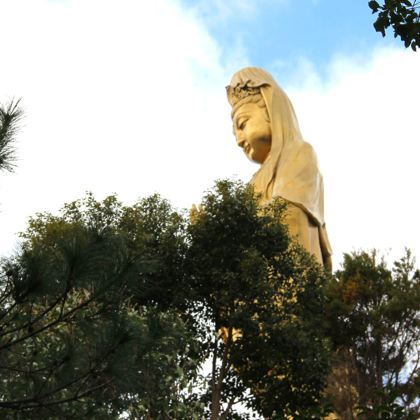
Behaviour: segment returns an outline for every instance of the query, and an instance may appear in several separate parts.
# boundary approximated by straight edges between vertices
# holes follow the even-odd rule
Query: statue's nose
[[[237,145],[242,148],[243,148],[245,143],[245,139],[243,134],[239,132],[239,134],[237,131],[236,137],[237,141]]]

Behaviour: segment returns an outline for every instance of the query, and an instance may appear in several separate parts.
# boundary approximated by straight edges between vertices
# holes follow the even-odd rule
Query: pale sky
[[[354,12],[343,18],[340,6],[336,10],[338,21],[333,19],[336,0],[304,0],[305,20],[297,20],[299,2],[266,0],[197,1],[152,0],[0,0],[2,65],[0,69],[0,102],[21,97],[25,114],[17,145],[18,164],[15,174],[0,174],[0,255],[7,255],[14,250],[18,232],[24,230],[29,216],[42,211],[56,212],[65,203],[81,197],[90,190],[100,199],[115,192],[125,204],[133,204],[136,199],[157,192],[180,208],[189,208],[218,179],[233,176],[247,182],[258,167],[249,161],[237,146],[233,136],[225,88],[234,72],[247,65],[261,66],[270,71],[287,93],[295,107],[304,138],[313,145],[318,155],[325,182],[325,216],[334,254],[334,264],[337,269],[344,253],[356,249],[379,248],[393,259],[402,256],[404,247],[410,247],[420,262],[420,199],[418,194],[420,145],[419,121],[420,73],[420,54],[407,50],[390,36],[384,39],[374,31],[367,1],[355,0]]]

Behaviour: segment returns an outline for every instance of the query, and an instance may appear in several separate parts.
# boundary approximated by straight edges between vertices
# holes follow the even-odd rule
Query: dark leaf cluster
[[[90,193],[83,199],[67,204],[58,216],[47,213],[39,214],[29,220],[20,251],[13,258],[3,259],[0,277],[0,412],[1,418],[116,418],[151,419],[252,418],[252,413],[243,413],[243,407],[270,418],[302,417],[318,419],[323,411],[322,396],[329,367],[328,345],[322,332],[325,273],[313,258],[292,241],[282,221],[288,206],[280,200],[263,207],[250,186],[231,181],[219,181],[189,218],[157,195],[140,200],[132,206],[123,206],[114,195],[98,202]]]
[[[377,252],[346,253],[342,270],[338,271],[335,278],[329,283],[328,290],[329,301],[327,315],[329,326],[329,334],[333,342],[337,358],[341,363],[342,369],[336,372],[338,376],[343,376],[343,371],[350,372],[350,383],[356,391],[353,404],[364,408],[364,413],[370,413],[370,418],[419,418],[419,389],[420,307],[420,272],[415,269],[413,259],[409,251],[400,261],[395,262],[393,268],[389,269],[384,260],[378,258]],[[391,412],[400,411],[411,417],[380,417],[378,412],[385,409]]]
[[[373,14],[378,14],[374,26],[375,30],[385,36],[385,32],[390,26],[394,32],[394,38],[399,37],[404,42],[405,48],[410,47],[415,51],[420,45],[420,3],[416,0],[385,0],[382,5],[375,0],[371,0],[368,4]]]
[[[157,294],[148,287],[154,281],[159,284],[160,296],[170,282],[163,274],[173,268],[173,254],[183,254],[179,248],[180,217],[175,217],[167,203],[156,195],[140,201],[133,207],[123,207],[113,195],[98,203],[89,193],[86,198],[66,205],[59,216],[40,214],[30,220],[28,229],[23,235],[22,248],[15,257],[3,261],[0,281],[0,410],[2,418],[79,418],[84,417],[117,418],[122,412],[138,419],[143,413],[163,412],[168,413],[191,410],[180,393],[187,385],[197,369],[194,359],[200,350],[187,324],[175,309],[167,304],[171,296],[160,299],[161,307],[157,303]],[[153,225],[152,220],[158,220],[159,224]]]
[[[328,368],[328,348],[321,332],[323,300],[322,287],[325,277],[323,269],[303,250],[290,239],[286,226],[281,223],[287,209],[286,203],[279,200],[267,206],[260,206],[251,187],[230,181],[221,181],[216,184],[216,188],[205,196],[189,230],[191,243],[188,254],[190,281],[197,298],[202,304],[213,334],[213,347],[209,344],[214,367],[210,381],[212,385],[213,408],[218,397],[228,405],[231,401],[240,400],[246,389],[251,391],[243,403],[269,418],[285,418],[289,415],[304,416],[319,407]],[[224,395],[225,379],[231,375],[239,379],[237,388],[229,387],[230,395]]]

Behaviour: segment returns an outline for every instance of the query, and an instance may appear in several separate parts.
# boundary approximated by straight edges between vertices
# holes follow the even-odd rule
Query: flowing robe
[[[233,108],[232,114],[241,106],[241,100],[237,100],[238,92],[258,88],[264,100],[270,121],[272,135],[270,152],[258,171],[254,176],[251,181],[256,191],[261,194],[263,202],[267,202],[276,197],[281,197],[289,203],[288,210],[285,220],[292,236],[328,270],[332,269],[331,259],[332,251],[328,239],[324,217],[324,196],[323,179],[319,169],[316,155],[311,145],[303,140],[292,104],[286,94],[277,84],[269,73],[262,69],[253,67],[249,67],[241,70],[234,75],[230,84],[227,88],[228,99]]]

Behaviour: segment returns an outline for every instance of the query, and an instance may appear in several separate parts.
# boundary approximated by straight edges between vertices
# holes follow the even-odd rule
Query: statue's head
[[[227,87],[227,96],[232,109],[233,130],[239,146],[243,148],[248,157],[252,160],[261,164],[265,167],[267,185],[287,160],[290,155],[303,141],[293,107],[285,92],[281,89],[271,75],[263,69],[255,67],[245,67],[234,74],[230,83]]]
[[[231,89],[228,88],[228,97],[232,107],[232,114],[233,130],[238,144],[244,151],[250,160],[262,164],[266,159],[269,154],[271,147],[271,125],[269,116],[265,102],[259,87],[250,87],[245,84]]]

